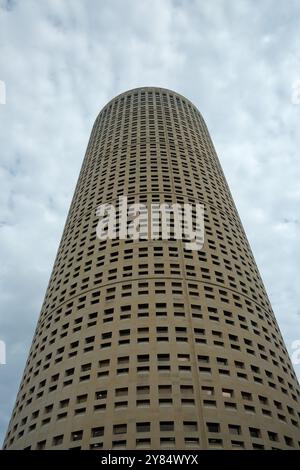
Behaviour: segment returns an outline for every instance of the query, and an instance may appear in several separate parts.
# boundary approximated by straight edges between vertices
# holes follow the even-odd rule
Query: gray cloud
[[[258,5],[250,0],[202,2],[127,0],[71,0],[25,1],[0,0],[0,79],[6,82],[6,105],[0,105],[1,154],[0,159],[1,214],[0,241],[1,258],[0,317],[0,338],[7,343],[7,365],[0,367],[0,425],[3,433],[7,425],[70,202],[93,122],[100,109],[110,98],[127,89],[147,85],[168,87],[182,93],[196,104],[206,120],[268,291],[280,326],[289,349],[293,340],[300,338],[299,316],[300,292],[298,288],[300,259],[299,236],[300,165],[298,155],[300,145],[299,128],[300,107],[291,103],[292,82],[300,78],[299,4],[295,1],[277,2],[262,0]]]

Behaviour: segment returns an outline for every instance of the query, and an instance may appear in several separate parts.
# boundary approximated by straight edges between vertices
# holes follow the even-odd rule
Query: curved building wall
[[[4,445],[7,449],[139,449],[168,449],[299,448],[299,386],[241,223],[203,118],[193,104],[177,93],[165,89],[148,87],[131,90],[116,97],[103,108],[94,125],[44,301]],[[128,203],[203,203],[205,208],[205,242],[201,251],[187,250],[183,240],[99,240],[96,235],[98,220],[96,209],[102,203],[116,204],[119,196],[128,196]]]

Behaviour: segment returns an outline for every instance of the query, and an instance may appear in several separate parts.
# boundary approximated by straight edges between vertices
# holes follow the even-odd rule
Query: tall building
[[[294,449],[300,446],[299,415],[299,386],[257,267],[203,118],[193,104],[181,95],[167,89],[148,87],[128,91],[116,97],[103,108],[95,122],[55,262],[5,441],[5,449],[217,449]],[[205,210],[205,241],[202,250],[189,250],[181,239],[161,240],[99,240],[95,232],[99,220],[95,208],[104,203],[114,204],[122,195],[128,195],[128,203],[203,203]]]

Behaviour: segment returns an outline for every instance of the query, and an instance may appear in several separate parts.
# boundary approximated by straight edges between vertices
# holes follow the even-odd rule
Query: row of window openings
[[[168,432],[174,432],[175,430],[174,421],[160,421],[159,425],[159,429],[161,433]],[[197,422],[193,421],[183,421],[183,428],[185,433],[192,433],[197,432],[198,428]],[[136,424],[136,433],[147,433],[151,432],[151,422],[141,422]],[[113,424],[112,435],[122,435],[127,434],[127,424]],[[91,431],[90,438],[94,439],[95,438],[103,437],[105,432],[104,426],[100,427],[92,428]],[[79,430],[71,433],[70,440],[73,441],[81,441],[83,437],[83,430]],[[52,443],[53,446],[57,446],[62,444],[65,436],[62,434],[54,437],[53,436]],[[45,448],[46,441],[41,441],[37,446],[38,449]],[[192,442],[199,442],[199,438],[195,437]]]
[[[157,341],[168,341],[169,337],[164,335],[168,333],[168,327],[156,327]],[[120,345],[130,343],[130,329],[119,330],[120,339],[119,342]],[[206,343],[206,339],[201,338],[205,333],[204,329],[194,328],[195,342]],[[149,328],[146,327],[137,329],[138,334],[142,335],[146,334],[148,336],[138,338],[138,342],[149,342]],[[111,341],[107,342],[112,336],[112,332],[102,333],[103,344],[101,343],[101,348],[111,347]],[[233,342],[238,341],[238,337],[234,335],[229,335],[229,339],[233,348],[235,349],[239,348]],[[184,327],[176,327],[175,329],[177,334],[187,334],[187,329]],[[187,342],[188,340],[187,336],[176,336],[176,340],[179,341]],[[94,343],[95,337],[88,337],[86,340],[86,344]],[[71,348],[73,349],[80,345],[78,341],[71,344]],[[267,378],[273,379],[273,373],[266,371]],[[212,331],[213,336],[214,335],[222,337],[222,333],[216,331]],[[214,345],[225,345],[222,341],[214,341]],[[253,372],[259,375],[260,373],[259,368],[253,368]],[[251,345],[251,341],[244,339],[245,345]],[[57,350],[58,355],[64,351],[64,347]],[[278,376],[279,383],[284,384],[284,379],[279,377]],[[256,376],[256,381],[262,383],[262,379]],[[277,387],[273,382],[269,382],[270,386]],[[85,349],[89,350],[93,349],[93,347],[89,346]],[[52,357],[48,355],[47,358],[48,360]],[[289,384],[289,388],[292,388],[292,384]],[[251,350],[246,349],[250,354]],[[74,355],[72,352],[68,355]],[[201,371],[205,372],[205,368]],[[206,372],[210,372],[208,368]],[[125,337],[128,339],[121,339]],[[200,337],[196,336],[200,334]],[[207,357],[207,363],[209,358]],[[244,378],[247,378],[246,374]]]
[[[166,432],[170,433],[175,431],[174,421],[160,421],[159,425],[159,429],[162,433]],[[183,421],[183,428],[185,433],[194,433],[198,431],[198,426],[196,421]],[[151,433],[151,422],[141,422],[136,424],[136,433]],[[113,435],[122,435],[127,434],[127,424],[113,424]],[[230,435],[238,436],[243,435],[241,425],[229,424],[228,429]],[[251,439],[259,440],[262,436],[260,428],[248,427],[248,433]],[[206,424],[207,432],[210,434],[220,433],[220,424],[211,422]],[[102,437],[104,436],[105,431],[104,427],[98,427],[93,429],[92,427],[90,436],[92,439]],[[81,441],[83,438],[83,430],[79,430],[71,433],[70,440],[73,441]],[[52,446],[57,446],[62,444],[65,436],[63,434],[53,437],[52,442]],[[267,431],[268,437],[271,442],[278,442],[279,438],[278,433],[271,431]],[[295,446],[293,438],[289,436],[283,436],[284,441],[287,446],[291,447]],[[46,442],[44,441],[38,443],[37,448],[44,448]],[[193,441],[189,442],[199,443],[199,438],[195,437]],[[210,438],[209,442],[214,444],[214,440]],[[244,442],[240,442],[241,446],[243,446]]]
[[[158,370],[163,372],[170,371],[171,367],[168,363],[170,360],[170,354],[157,354],[157,364]],[[179,370],[186,372],[190,372],[192,367],[188,364],[191,357],[187,354],[178,354]],[[129,373],[129,368],[124,366],[129,365],[129,356],[122,356],[118,358],[118,363],[117,374],[125,374]],[[99,368],[98,377],[108,376],[109,373],[110,359],[99,361]],[[81,381],[89,380],[91,375],[86,373],[91,370],[92,364],[88,363],[81,366],[81,375],[79,379]],[[74,379],[68,378],[74,375],[75,369],[72,368],[65,371],[65,377],[67,378],[64,382],[64,386],[71,385]],[[137,355],[137,363],[149,363],[150,359],[148,354]],[[51,381],[55,385],[50,385],[49,392],[57,389],[56,383],[59,378],[59,374],[56,374],[51,377]],[[151,366],[147,365],[137,366],[137,373],[149,372]],[[217,364],[224,366],[228,366],[228,362],[226,358],[216,357]],[[206,364],[209,363],[209,356],[198,355],[198,362]],[[213,387],[202,387],[205,395],[213,396]],[[227,390],[223,390],[223,396],[229,398],[233,398],[233,391]],[[252,395],[242,391],[242,398],[249,401],[252,400]],[[204,404],[208,406],[212,406],[216,405],[215,401],[205,399]],[[254,374],[260,374],[260,369],[252,364],[251,369]],[[260,402],[265,406],[269,406],[267,398],[259,397]],[[199,372],[208,373],[208,367],[199,366]],[[244,367],[243,362],[235,361],[235,366],[239,369]],[[294,409],[288,406],[287,409],[291,416],[295,415]],[[40,390],[46,385],[46,380],[42,380],[39,385]],[[224,369],[219,369],[219,373],[228,375],[228,370]],[[227,403],[227,407],[236,408],[236,404]],[[274,402],[279,410],[282,409],[280,402]],[[247,405],[247,411],[255,410],[253,406]],[[34,392],[35,386],[29,390],[29,397]],[[271,371],[265,371],[267,377],[272,377]],[[269,410],[264,409],[264,414],[272,415]],[[285,421],[285,415],[280,414],[279,418]],[[298,421],[293,420],[293,424],[298,426]],[[260,383],[263,381],[254,376]],[[30,397],[27,403],[33,401]],[[25,399],[25,395],[23,395],[23,400]],[[246,374],[241,374],[246,377]],[[279,376],[278,379],[282,380]]]
[[[160,405],[173,403],[172,396],[172,385],[158,385],[159,403]],[[194,405],[195,403],[193,395],[194,391],[193,386],[189,385],[181,385],[180,389],[182,397],[181,400],[182,405]],[[94,405],[94,411],[106,409],[107,390],[100,390],[95,393],[95,401],[100,403]],[[123,387],[115,389],[115,397],[124,399],[121,401],[115,402],[115,408],[127,407],[128,402],[123,400],[128,396],[128,387]],[[143,397],[150,394],[150,386],[137,386],[136,391],[137,397]],[[234,389],[223,388],[221,393],[224,399],[233,399],[235,395]],[[215,393],[214,387],[208,386],[202,386],[202,395],[209,397],[213,397]],[[77,395],[76,402],[77,405],[81,405],[87,402],[88,398],[87,394]],[[141,398],[136,401],[136,406],[150,406],[150,399]],[[253,400],[252,394],[242,390],[241,397],[244,401],[248,402]],[[264,406],[269,406],[268,398],[263,396],[258,396],[259,402]],[[64,399],[59,402],[59,407],[64,408],[69,407],[70,399]],[[44,415],[53,412],[53,405],[47,405],[44,410]],[[75,408],[75,414],[84,414],[87,408]],[[31,421],[38,418],[39,414],[39,410],[32,412]],[[283,409],[281,402],[275,401],[274,400],[274,404],[279,411]],[[287,410],[291,416],[295,416],[295,410],[287,405]],[[58,414],[57,419],[62,419],[66,417],[68,413],[64,412]],[[27,416],[21,420],[21,426],[25,425],[27,421]],[[43,424],[50,422],[50,418],[45,418],[42,423]],[[33,430],[37,424],[32,424],[29,430]],[[204,399],[204,405],[211,402]],[[15,425],[13,431],[16,431],[18,425]],[[227,402],[228,406],[231,403]]]

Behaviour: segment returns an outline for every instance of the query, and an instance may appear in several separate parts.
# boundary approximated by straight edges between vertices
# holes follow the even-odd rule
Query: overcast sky
[[[0,0],[0,79],[6,83],[6,104],[0,104],[0,276],[0,339],[7,343],[7,365],[0,365],[0,431],[3,435],[9,419],[74,189],[93,123],[102,106],[117,94],[138,86],[159,86],[173,89],[190,99],[198,108],[206,121],[250,242],[288,348],[292,354],[292,342],[300,338],[300,290],[299,286],[300,254],[299,240],[300,220],[299,208],[300,198],[300,104],[292,103],[292,84],[300,78],[300,2],[291,0],[272,1],[220,0],[147,0]],[[300,376],[300,366],[294,366]]]

